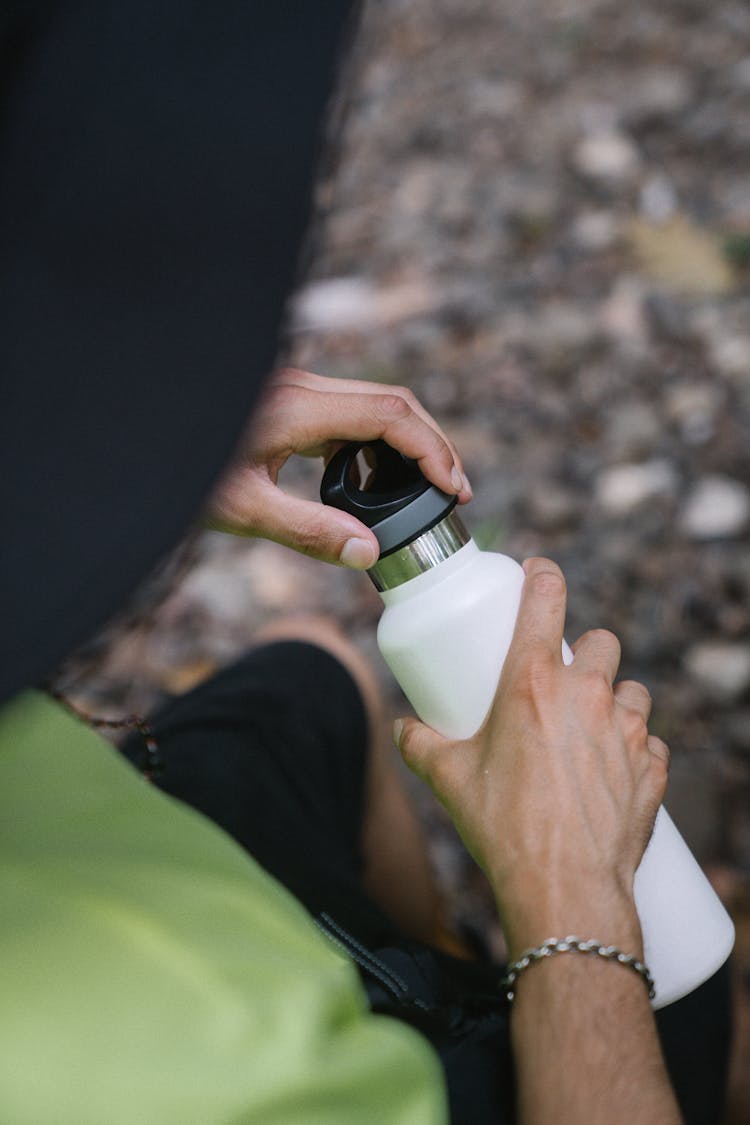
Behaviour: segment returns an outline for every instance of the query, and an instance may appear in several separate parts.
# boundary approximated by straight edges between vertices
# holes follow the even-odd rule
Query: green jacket
[[[5,1125],[287,1125],[421,1124],[445,1121],[447,1112],[439,1062],[425,1041],[407,1026],[369,1013],[353,966],[328,944],[300,905],[213,823],[150,787],[97,735],[43,695],[29,692],[0,710],[0,1121]]]

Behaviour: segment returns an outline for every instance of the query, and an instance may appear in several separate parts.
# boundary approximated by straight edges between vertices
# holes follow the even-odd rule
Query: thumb
[[[439,772],[439,763],[450,741],[430,727],[416,719],[409,717],[395,720],[393,731],[393,739],[407,766],[419,777],[437,791],[436,776]]]
[[[302,500],[275,488],[273,502],[267,506],[253,529],[255,534],[259,534],[305,554],[327,562],[338,563],[356,569],[368,569],[378,560],[379,546],[374,533],[353,516],[315,501]]]
[[[311,500],[306,500],[287,494],[265,474],[242,468],[226,480],[220,494],[214,500],[211,523],[215,528],[269,539],[323,561],[342,564],[355,569],[367,569],[376,563],[379,553],[379,546],[374,533],[352,515]]]

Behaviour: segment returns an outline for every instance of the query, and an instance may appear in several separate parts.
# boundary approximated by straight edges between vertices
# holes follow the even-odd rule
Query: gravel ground
[[[293,304],[283,359],[321,373],[408,384],[457,440],[476,494],[465,518],[481,545],[520,557],[542,552],[561,563],[569,583],[569,636],[598,625],[614,629],[624,644],[623,674],[646,681],[655,700],[653,729],[668,740],[674,754],[668,806],[737,918],[740,1035],[732,1089],[732,1122],[750,1120],[750,1016],[750,552],[750,8],[743,2],[560,0],[381,0],[367,6],[318,200],[305,277]],[[291,555],[277,546],[203,533],[183,549],[182,580],[153,582],[127,622],[99,643],[97,677],[72,685],[77,699],[93,709],[148,706],[161,692],[182,690],[239,651],[262,622],[287,609],[331,612],[371,654],[379,601],[365,578]],[[432,837],[437,870],[461,917],[476,917],[497,942],[484,886],[455,844],[439,810],[417,794]],[[289,468],[285,485],[301,495],[315,495],[320,469],[303,464]],[[157,587],[171,590],[158,610],[142,616]],[[384,688],[396,712],[404,706],[382,668]]]

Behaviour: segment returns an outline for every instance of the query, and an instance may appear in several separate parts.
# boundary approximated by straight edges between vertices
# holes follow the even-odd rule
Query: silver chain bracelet
[[[646,965],[634,956],[624,953],[615,946],[605,946],[595,940],[583,940],[571,935],[562,940],[552,937],[543,942],[540,946],[525,950],[518,960],[508,966],[506,975],[502,982],[509,1002],[513,1001],[515,994],[515,983],[522,972],[526,970],[530,965],[557,954],[571,952],[593,954],[607,960],[614,961],[631,969],[642,977],[651,1000],[655,997],[654,981]]]

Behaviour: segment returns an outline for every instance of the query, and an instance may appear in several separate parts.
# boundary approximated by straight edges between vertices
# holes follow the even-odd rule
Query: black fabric
[[[678,1097],[686,1125],[720,1125],[724,1117],[731,1042],[731,964],[728,960],[712,978],[682,999],[656,1012],[656,1021],[669,1072]]]
[[[231,834],[300,900],[331,938],[357,962],[373,1010],[411,1024],[431,1041],[444,1066],[453,1125],[509,1125],[515,1118],[513,1069],[509,1035],[509,1010],[498,989],[503,967],[489,963],[468,964],[405,938],[362,889],[360,837],[365,793],[367,726],[362,700],[348,673],[326,652],[301,642],[283,642],[257,649],[212,680],[166,706],[154,720],[163,770],[156,784],[206,814]],[[729,975],[727,966],[692,994],[655,1015],[668,1066],[687,1125],[718,1125],[722,1118],[729,1049]],[[146,760],[143,738],[134,735],[123,750],[139,769]]]
[[[130,590],[180,537],[230,455],[271,363],[305,225],[322,117],[351,0],[220,0],[48,0],[5,6],[0,15],[0,452],[0,618],[3,628],[0,700],[46,676],[63,657],[120,606]]]
[[[204,813],[221,826],[297,896],[314,916],[324,912],[341,919],[360,941],[376,946],[394,939],[397,931],[361,888],[361,831],[366,764],[367,720],[359,692],[345,669],[326,651],[300,642],[281,642],[255,650],[210,681],[166,706],[152,721],[162,768],[155,784]],[[133,736],[122,750],[139,769],[145,762],[142,737]]]

